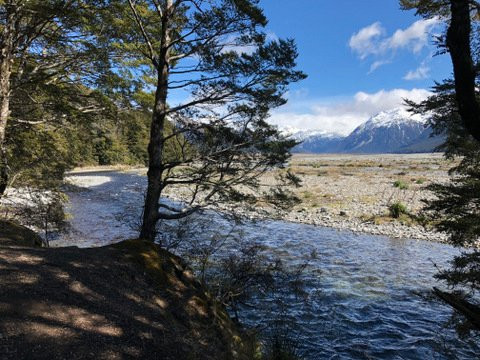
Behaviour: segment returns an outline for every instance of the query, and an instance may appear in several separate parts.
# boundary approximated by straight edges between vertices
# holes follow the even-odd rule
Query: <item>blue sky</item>
[[[299,50],[298,67],[308,74],[308,79],[292,86],[288,95],[289,104],[273,112],[271,121],[281,127],[291,127],[301,129],[321,129],[334,132],[347,133],[359,124],[378,112],[400,106],[404,97],[420,100],[426,97],[434,80],[441,80],[450,76],[452,70],[449,55],[433,56],[436,50],[432,36],[442,31],[442,22],[438,19],[426,20],[415,16],[414,12],[400,11],[397,0],[259,0],[269,21],[267,31],[273,36],[295,38]]]

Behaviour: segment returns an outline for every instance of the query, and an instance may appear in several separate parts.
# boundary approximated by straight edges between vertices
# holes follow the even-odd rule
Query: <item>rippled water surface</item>
[[[444,327],[451,315],[451,310],[441,303],[425,299],[418,294],[440,285],[432,277],[436,271],[434,263],[441,267],[456,254],[457,250],[447,245],[423,241],[391,239],[386,237],[356,234],[319,227],[275,221],[263,221],[243,224],[241,231],[248,238],[260,242],[289,264],[301,263],[314,252],[319,255],[309,262],[305,278],[310,299],[308,308],[292,297],[290,312],[295,317],[299,332],[296,338],[306,359],[477,359],[480,350],[475,343],[458,339],[452,330]],[[105,172],[77,174],[72,177],[75,183],[82,184],[89,189],[70,192],[73,232],[51,245],[97,246],[136,236],[136,230],[124,220],[137,219],[146,183],[145,178],[134,173]],[[246,312],[246,321],[253,324],[267,320],[252,309]],[[223,226],[220,220],[210,219],[212,226]]]

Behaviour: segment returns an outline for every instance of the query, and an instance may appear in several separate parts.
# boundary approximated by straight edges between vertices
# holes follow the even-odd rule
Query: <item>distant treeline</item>
[[[151,114],[147,109],[130,109],[117,104],[99,91],[71,85],[47,85],[36,83],[27,91],[23,90],[12,93],[12,120],[8,125],[7,151],[12,185],[56,181],[61,180],[65,171],[77,166],[126,164],[131,165],[146,165],[148,161],[147,147]]]

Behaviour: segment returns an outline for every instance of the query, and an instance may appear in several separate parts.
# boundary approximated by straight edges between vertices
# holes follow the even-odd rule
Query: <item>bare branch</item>
[[[155,6],[157,12],[161,19],[163,18],[163,12],[161,7],[157,0],[152,0]]]

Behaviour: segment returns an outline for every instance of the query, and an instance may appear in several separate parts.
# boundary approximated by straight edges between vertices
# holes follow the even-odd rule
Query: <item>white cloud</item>
[[[393,89],[391,90],[381,90],[375,93],[358,92],[353,96],[344,100],[327,103],[320,101],[312,101],[307,104],[304,103],[302,109],[295,109],[295,102],[273,113],[269,121],[273,124],[277,125],[281,128],[291,127],[303,130],[321,130],[343,134],[348,134],[356,127],[367,120],[372,116],[382,111],[389,110],[398,107],[405,107],[403,100],[407,98],[418,102],[425,99],[432,93],[424,89]]]
[[[378,49],[377,45],[380,37],[385,34],[385,29],[381,26],[380,22],[376,22],[362,29],[353,35],[351,37],[349,43],[350,48],[356,52],[357,52],[361,59],[365,59],[368,55],[377,53]]]
[[[387,47],[391,49],[407,48],[411,50],[412,52],[417,53],[423,49],[428,43],[428,35],[432,28],[440,23],[440,19],[436,16],[435,18],[418,20],[405,30],[400,29],[396,30],[394,34],[387,40]]]
[[[373,72],[380,67],[386,64],[392,63],[391,62],[391,60],[376,60],[370,67],[370,69],[368,73],[369,74]]]
[[[407,73],[404,77],[403,79],[406,80],[419,80],[427,78],[430,72],[430,67],[425,64],[427,63],[422,63],[416,70],[412,70]]]
[[[386,31],[382,26],[380,22],[376,22],[368,26],[363,28],[351,36],[349,43],[350,48],[363,60],[372,55],[374,61],[369,69],[371,73],[381,66],[391,62],[398,50],[405,50],[417,54],[428,46],[429,33],[441,22],[440,18],[436,17],[431,19],[422,19],[415,22],[406,29],[398,29],[390,36],[386,36]]]

